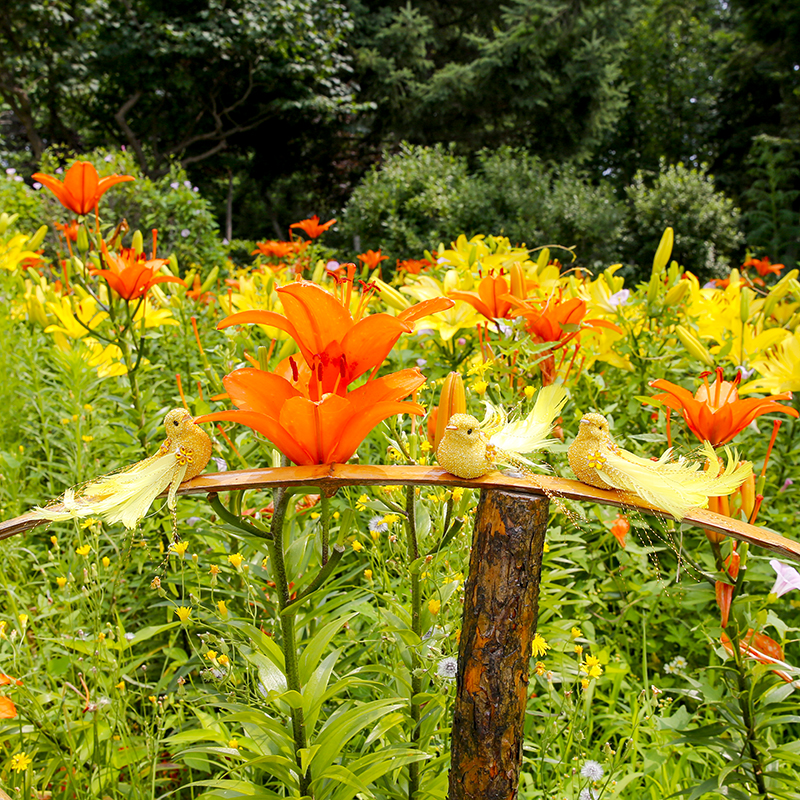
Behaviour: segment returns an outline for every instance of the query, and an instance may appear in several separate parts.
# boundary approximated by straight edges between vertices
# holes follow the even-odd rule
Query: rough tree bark
[[[484,490],[478,505],[468,579],[465,588],[465,603],[459,651],[457,689],[452,735],[451,769],[449,779],[449,800],[512,800],[517,797],[528,686],[531,643],[536,628],[543,547],[548,518],[548,498],[495,490]]]

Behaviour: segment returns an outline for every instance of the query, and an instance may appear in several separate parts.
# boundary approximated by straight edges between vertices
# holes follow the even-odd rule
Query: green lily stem
[[[416,643],[411,649],[411,688],[410,709],[413,726],[411,737],[411,744],[417,748],[419,742],[421,710],[416,699],[422,688],[421,670],[422,666]],[[415,516],[415,487],[411,485],[406,488],[406,526],[408,537],[408,551],[409,561],[412,565],[419,557]],[[411,575],[411,626],[417,642],[421,642],[421,583],[419,570],[415,568]],[[412,762],[409,766],[408,798],[413,800],[419,789],[419,762]]]
[[[238,528],[244,532],[261,538],[271,540],[273,535],[268,531],[263,530],[251,523],[234,514],[225,507],[220,500],[217,493],[214,492],[207,495],[207,499],[209,503],[221,519],[233,526]]]
[[[321,523],[322,527],[321,546],[321,563],[323,570],[328,563],[329,549],[330,513],[330,499],[323,491],[321,495]]]
[[[281,611],[280,616],[282,635],[281,643],[284,656],[287,689],[300,694],[302,689],[299,674],[294,610],[288,608],[291,603],[284,555],[283,530],[287,508],[291,495],[283,488],[277,488],[273,495],[273,515],[271,529],[271,540],[267,540]],[[302,753],[307,747],[307,736],[303,709],[292,707],[291,712],[292,728],[295,747],[295,759],[298,767],[299,783],[299,792],[301,796],[311,795],[311,775],[302,768]]]
[[[346,551],[345,547],[337,544],[333,546],[333,550],[327,563],[319,572],[302,594],[297,597],[286,606],[280,613],[283,614],[296,613],[298,607],[304,601],[326,581]]]

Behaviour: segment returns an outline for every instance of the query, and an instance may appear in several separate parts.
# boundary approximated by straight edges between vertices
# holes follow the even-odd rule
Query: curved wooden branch
[[[632,507],[647,513],[663,513],[637,497],[616,491],[598,489],[574,480],[545,476],[514,476],[495,471],[475,480],[461,479],[436,466],[365,465],[334,464],[257,469],[204,474],[184,483],[178,490],[178,494],[203,494],[280,487],[312,486],[331,492],[341,487],[356,485],[432,485],[480,489],[494,488],[620,507]],[[771,531],[703,509],[687,514],[682,522],[727,535],[771,551],[800,562],[800,544]],[[46,523],[29,513],[0,523],[0,540]]]

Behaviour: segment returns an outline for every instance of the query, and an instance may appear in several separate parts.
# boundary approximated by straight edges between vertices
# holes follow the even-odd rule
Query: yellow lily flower
[[[452,308],[426,317],[424,322],[420,324],[419,328],[436,331],[444,342],[451,340],[460,329],[467,328],[473,328],[484,319],[471,305],[463,301],[456,300]],[[454,269],[447,272],[443,281],[439,281],[431,276],[413,276],[417,279],[408,285],[401,288],[401,292],[410,296],[419,302],[439,297],[448,297],[448,292],[462,288],[459,273]]]
[[[38,260],[41,258],[38,253],[31,250],[24,249],[25,243],[29,241],[32,237],[22,234],[16,234],[8,240],[0,243],[0,267],[9,271],[13,271],[18,267],[20,263],[26,259],[33,259]]]
[[[46,302],[47,309],[56,317],[59,324],[48,325],[45,329],[46,333],[60,334],[59,341],[65,336],[74,339],[80,339],[103,322],[108,316],[107,312],[97,310],[97,303],[94,298],[88,296],[78,300],[72,296],[66,296],[56,301]]]
[[[740,387],[741,393],[754,392],[760,392],[775,394],[790,391],[800,391],[800,334],[796,331],[786,336],[766,357],[753,362],[755,368],[762,376]]]
[[[179,322],[173,318],[172,313],[168,308],[157,308],[153,303],[145,301],[134,315],[134,322],[137,326],[141,326],[143,317],[145,328],[156,328],[165,325],[180,326]]]
[[[82,356],[90,366],[96,369],[100,378],[125,375],[128,370],[122,360],[122,351],[115,345],[111,344],[105,345],[88,336],[82,343],[86,349],[82,352]]]

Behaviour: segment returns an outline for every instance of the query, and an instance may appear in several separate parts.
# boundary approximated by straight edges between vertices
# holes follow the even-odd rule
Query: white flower
[[[687,660],[682,656],[676,656],[670,663],[664,666],[664,672],[667,674],[676,674],[685,670],[688,665]]]
[[[621,289],[621,290],[609,296],[608,300],[608,304],[613,307],[626,304],[630,296],[630,290],[626,289]]]
[[[580,773],[582,777],[587,778],[593,781],[597,781],[601,780],[604,774],[604,770],[599,762],[593,760],[589,760],[584,763]]]
[[[437,667],[437,674],[438,676],[448,680],[452,680],[456,677],[458,668],[457,658],[452,657],[446,657],[440,661]]]
[[[800,573],[794,568],[783,563],[776,559],[772,559],[769,563],[776,573],[776,581],[771,591],[779,597],[795,589],[800,589]]]
[[[600,796],[596,791],[586,788],[581,791],[579,795],[578,800],[596,800]]]
[[[369,531],[380,532],[384,532],[388,531],[389,525],[384,521],[384,517],[380,515],[371,518],[368,524]]]

